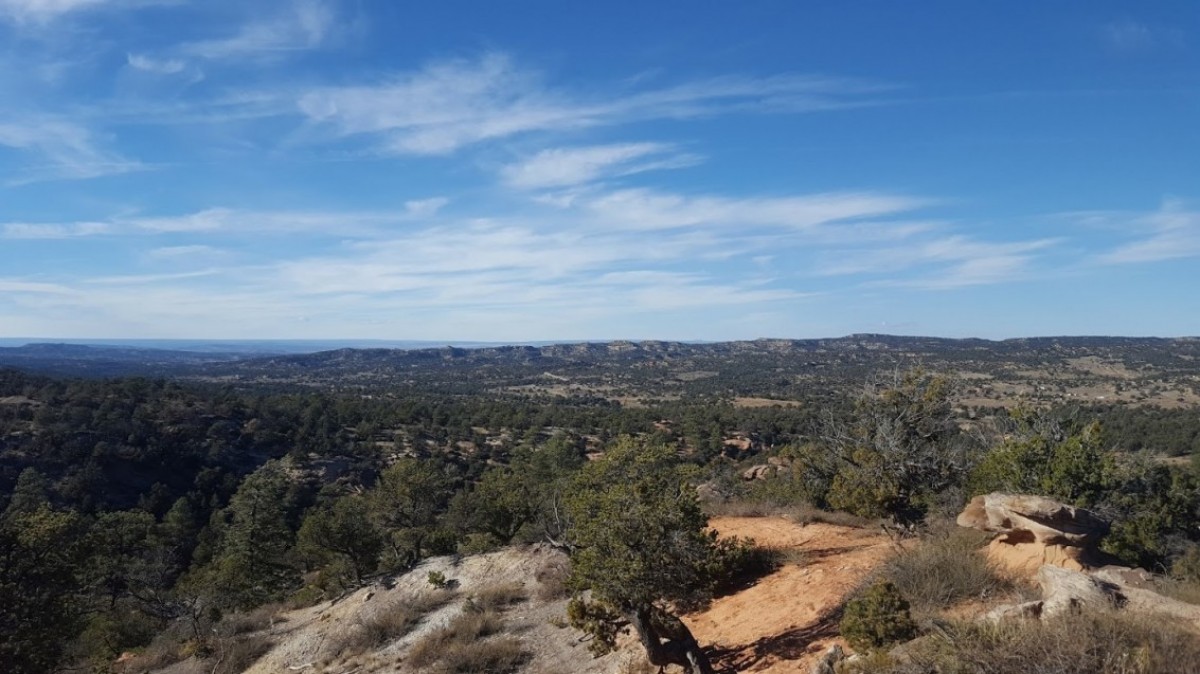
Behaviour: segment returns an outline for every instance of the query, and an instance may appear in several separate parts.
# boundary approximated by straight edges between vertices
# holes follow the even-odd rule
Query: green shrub
[[[1037,494],[1080,506],[1091,506],[1109,489],[1115,467],[1113,454],[1104,450],[1101,428],[1098,423],[1093,423],[1069,435],[1055,424],[1031,414],[1014,412],[1020,425],[1013,437],[987,453],[969,477],[970,492],[976,494],[998,491]]]
[[[840,633],[856,651],[866,652],[913,639],[917,634],[917,627],[909,612],[909,605],[893,582],[882,580],[876,582],[847,604],[840,625]]]
[[[702,606],[708,595],[719,595],[726,594],[769,573],[778,567],[782,561],[780,551],[758,545],[749,539],[739,538],[723,538],[715,541],[713,552],[707,564],[701,571],[709,580],[709,592],[695,605]]]
[[[1200,582],[1200,544],[1193,543],[1187,546],[1183,552],[1176,558],[1171,568],[1171,576],[1180,580],[1187,581]]]

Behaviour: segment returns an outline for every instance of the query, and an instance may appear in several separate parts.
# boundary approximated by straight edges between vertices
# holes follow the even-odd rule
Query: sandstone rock
[[[1089,572],[1095,577],[1124,587],[1128,587],[1152,590],[1154,585],[1154,574],[1139,568],[1133,568],[1109,565]]]
[[[837,664],[845,659],[845,653],[840,645],[834,644],[829,647],[813,665],[809,674],[835,674]]]
[[[1000,606],[980,616],[979,620],[993,624],[1015,620],[1033,620],[1040,619],[1043,613],[1044,607],[1044,601],[1032,601],[1019,604]]]
[[[750,467],[742,473],[742,479],[746,481],[758,480],[767,478],[779,470],[779,467],[767,464],[763,464]]]
[[[703,502],[714,502],[723,500],[725,496],[714,482],[705,482],[696,486],[696,490],[697,498]]]
[[[1043,594],[1042,616],[1048,617],[1083,608],[1122,607],[1128,602],[1120,586],[1079,571],[1047,565],[1039,569],[1037,578]]]
[[[1048,545],[1063,545],[1086,547],[1095,544],[1108,530],[1108,524],[1089,511],[1035,495],[1016,495],[997,492],[975,497],[957,518],[959,525],[994,532],[1007,532],[1012,542],[1036,542]]]
[[[1172,599],[1140,586],[1151,583],[1152,576],[1145,571],[1120,567],[1109,567],[1090,573],[1071,570],[1049,565],[1038,570],[1037,578],[1043,593],[1043,600],[998,607],[980,617],[981,621],[996,623],[1017,619],[1044,619],[1085,608],[1107,608],[1170,619],[1200,630],[1200,606]]]
[[[1020,577],[1032,577],[1042,566],[1049,565],[1083,572],[1087,567],[1088,551],[1082,548],[1060,545],[1046,545],[1034,542],[1011,542],[1005,534],[1001,534],[986,547],[987,558],[998,567]]]
[[[1190,624],[1195,628],[1200,629],[1200,605],[1192,604],[1167,597],[1151,590],[1150,574],[1142,570],[1122,567],[1107,567],[1091,574],[1099,581],[1108,583],[1118,589],[1123,599],[1123,610],[1165,615]]]

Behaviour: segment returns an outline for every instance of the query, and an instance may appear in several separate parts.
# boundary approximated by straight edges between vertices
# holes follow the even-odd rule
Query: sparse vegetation
[[[484,672],[512,672],[528,655],[517,640],[507,637],[487,639],[501,630],[502,621],[498,613],[492,610],[479,611],[465,611],[456,616],[445,626],[427,634],[413,645],[407,655],[406,664],[419,671],[455,673]]]
[[[931,674],[935,673],[1044,674],[1191,674],[1200,660],[1200,639],[1169,621],[1146,620],[1126,615],[1093,611],[1080,614],[1067,614],[1049,621],[1020,621],[993,626],[973,623],[951,624],[945,636],[930,636],[905,647],[902,656],[873,658],[842,667],[847,674]]]
[[[528,593],[522,585],[517,583],[500,583],[486,586],[475,591],[467,600],[467,610],[478,612],[489,612],[502,610],[512,605],[525,601],[528,597]]]
[[[456,596],[449,592],[418,594],[416,599],[400,606],[377,610],[368,614],[365,618],[361,619],[348,630],[342,632],[337,641],[326,645],[326,651],[341,657],[353,656],[380,648],[404,636],[414,629],[428,614],[451,601]]]
[[[962,600],[992,600],[1015,590],[1014,583],[991,564],[980,550],[989,538],[986,534],[958,527],[949,522],[939,522],[930,527],[930,531],[917,542],[893,557],[878,570],[878,576],[893,584],[910,604],[917,617],[930,617]]]

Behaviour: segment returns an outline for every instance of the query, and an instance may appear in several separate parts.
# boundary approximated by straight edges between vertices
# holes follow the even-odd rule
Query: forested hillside
[[[795,344],[724,362],[708,349],[609,346],[593,358],[594,347],[486,352],[344,352],[261,361],[254,368],[275,368],[269,382],[217,373],[186,379],[64,379],[0,369],[0,658],[11,672],[45,672],[69,665],[108,669],[120,655],[156,644],[164,658],[211,657],[228,646],[230,618],[275,601],[301,606],[340,595],[384,574],[403,572],[431,555],[473,553],[547,540],[572,554],[574,589],[591,589],[590,601],[573,605],[571,622],[609,644],[618,625],[641,625],[649,643],[683,644],[665,635],[674,614],[664,608],[701,601],[757,563],[753,551],[703,535],[703,508],[798,506],[845,511],[907,531],[932,516],[954,513],[970,495],[998,490],[1038,493],[1093,508],[1119,522],[1104,545],[1114,559],[1158,570],[1187,570],[1200,551],[1194,521],[1200,509],[1196,459],[1200,420],[1196,407],[1152,404],[1060,405],[1031,395],[997,406],[968,404],[976,379],[959,370],[884,368],[821,390],[813,379],[797,389],[779,369],[817,367],[796,361]],[[667,536],[631,568],[613,567],[614,547],[653,537]],[[698,646],[664,648],[658,658],[679,664],[699,656]],[[389,374],[411,372],[391,389],[378,376],[383,361]],[[680,592],[661,596],[655,588],[677,586]],[[992,354],[970,361],[996,363],[1002,356]],[[650,493],[674,497],[638,503]],[[298,380],[297,368],[321,373]]]

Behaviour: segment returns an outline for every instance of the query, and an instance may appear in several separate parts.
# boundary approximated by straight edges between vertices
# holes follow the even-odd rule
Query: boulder
[[[1015,620],[1036,620],[1041,618],[1044,608],[1044,602],[1039,600],[1013,605],[1004,605],[991,610],[978,617],[982,621],[994,624]]]
[[[1037,579],[1042,591],[1042,617],[1049,617],[1086,607],[1095,608],[1119,608],[1128,603],[1121,587],[1110,582],[1083,572],[1047,565],[1039,569]]]
[[[840,645],[834,644],[829,647],[813,665],[810,670],[810,674],[835,674],[839,663],[846,659],[845,653]]]
[[[742,473],[742,480],[749,481],[765,479],[777,472],[780,468],[776,466],[768,464],[763,464],[750,467]]]
[[[1147,572],[1140,569],[1131,569],[1124,567],[1106,567],[1091,573],[1092,577],[1118,589],[1122,599],[1122,606],[1124,610],[1165,615],[1189,624],[1196,629],[1200,629],[1200,605],[1188,603],[1165,596],[1153,591],[1153,576]]]
[[[1011,542],[1035,542],[1045,545],[1061,545],[1079,547],[1092,547],[1108,530],[1108,524],[1089,511],[1035,495],[995,493],[974,497],[957,519],[959,525],[987,531],[1005,533]]]

